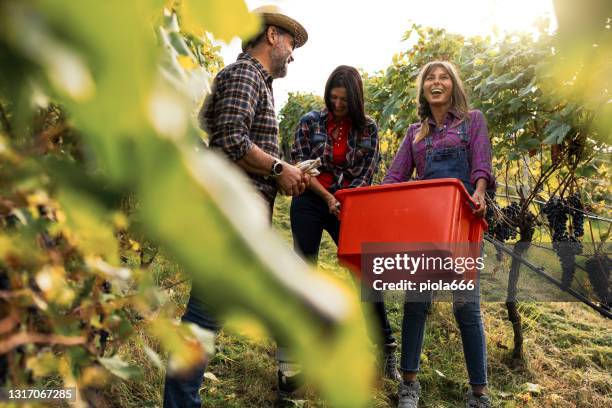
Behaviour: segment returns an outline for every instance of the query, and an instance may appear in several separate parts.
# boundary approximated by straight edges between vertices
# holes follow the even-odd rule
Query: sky
[[[426,26],[444,28],[451,32],[467,35],[492,35],[495,26],[498,32],[513,31],[531,31],[537,18],[548,17],[552,22],[552,29],[557,28],[552,0],[433,0],[427,1],[399,0],[245,0],[249,10],[265,4],[276,4],[284,13],[300,22],[308,32],[309,38],[304,46],[294,51],[294,61],[289,66],[287,77],[273,81],[276,111],[280,111],[287,99],[288,92],[309,92],[322,95],[327,76],[339,65],[351,65],[371,73],[384,69],[390,65],[393,55],[408,48],[410,44],[400,39],[413,22]],[[229,44],[220,43],[222,47],[221,54],[226,65],[234,61],[240,52],[240,41],[236,38]]]

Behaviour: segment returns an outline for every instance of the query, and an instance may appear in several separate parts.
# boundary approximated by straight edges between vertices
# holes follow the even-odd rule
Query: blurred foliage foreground
[[[164,1],[144,0],[121,2],[39,0],[30,2],[0,0],[0,329],[0,373],[7,388],[44,386],[51,381],[57,386],[76,386],[80,391],[104,381],[110,373],[124,379],[141,379],[142,371],[121,360],[115,351],[132,336],[134,319],[146,322],[147,329],[171,355],[168,369],[183,370],[213,352],[213,334],[173,322],[174,311],[163,309],[163,293],[146,270],[154,247],[158,246],[195,280],[222,316],[236,315],[258,320],[268,331],[288,339],[310,380],[334,406],[360,407],[367,401],[371,369],[364,350],[367,346],[359,305],[353,294],[338,283],[311,270],[269,229],[262,205],[243,177],[222,159],[196,146],[200,138],[192,113],[208,91],[209,78],[221,66],[217,50],[197,27],[203,27],[222,40],[252,33],[258,24],[241,0],[172,2],[183,14],[188,33],[181,31],[176,13],[164,10]],[[139,253],[140,267],[125,268],[118,254]],[[148,358],[163,370],[157,350],[143,348]]]
[[[199,148],[200,135],[192,114],[209,90],[210,79],[221,67],[218,51],[200,29],[204,28],[223,40],[252,33],[257,24],[241,0],[181,1],[143,0],[130,1],[0,0],[0,381],[7,387],[77,386],[80,391],[102,384],[110,375],[143,382],[142,371],[120,359],[117,351],[134,340],[134,321],[160,343],[163,350],[142,346],[143,355],[160,370],[164,370],[158,352],[170,352],[169,369],[181,371],[212,353],[214,334],[175,323],[164,293],[148,268],[158,247],[195,280],[222,315],[260,322],[265,329],[289,340],[310,381],[333,406],[364,406],[370,395],[371,368],[366,354],[367,342],[357,300],[340,284],[311,270],[268,228],[262,205],[243,178],[221,158]],[[397,137],[411,121],[412,82],[419,66],[433,56],[426,44],[449,45],[438,50],[436,56],[457,59],[468,84],[489,118],[497,156],[509,160],[496,163],[496,168],[513,174],[517,161],[536,156],[538,173],[548,176],[547,168],[554,165],[561,182],[553,181],[549,191],[587,190],[594,205],[605,198],[609,188],[588,188],[591,176],[608,177],[607,166],[594,166],[593,156],[609,151],[609,41],[597,42],[598,47],[575,46],[600,70],[577,69],[583,65],[561,64],[553,75],[564,80],[564,87],[545,88],[546,70],[522,69],[545,61],[554,48],[545,40],[537,55],[526,38],[508,39],[497,51],[484,41],[465,47],[465,40],[414,27],[421,40],[410,52],[399,55],[385,74],[366,79],[369,110],[381,126],[386,164],[398,142]],[[525,213],[543,183],[520,182],[533,192],[523,203]],[[541,154],[547,145],[561,145],[562,161]],[[300,111],[287,106],[282,115],[288,121]],[[321,102],[305,95],[299,97],[309,108]],[[609,38],[609,19],[603,29],[602,39]],[[282,135],[295,126],[286,121]],[[560,10],[571,2],[557,1]],[[283,137],[285,152],[291,137]],[[572,145],[581,153],[570,155]]]

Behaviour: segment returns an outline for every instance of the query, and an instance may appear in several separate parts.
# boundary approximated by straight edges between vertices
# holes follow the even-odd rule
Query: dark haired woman
[[[483,217],[486,211],[485,190],[495,186],[491,161],[491,148],[484,116],[479,110],[469,110],[467,97],[461,80],[454,66],[446,61],[435,61],[427,64],[422,68],[417,79],[417,90],[418,112],[421,121],[410,126],[404,139],[383,182],[392,183],[407,181],[416,168],[416,179],[457,178],[461,180],[478,206],[474,213]],[[484,330],[481,317],[479,291],[453,292],[453,311],[460,329],[465,359],[472,392],[468,392],[466,406],[472,408],[490,408],[490,400],[484,393],[487,380],[486,347]],[[425,321],[432,302],[405,301],[402,332],[401,369],[404,376],[399,388],[399,408],[417,408],[420,393],[420,385],[416,379],[424,336]]]
[[[311,178],[310,185],[304,193],[292,200],[290,212],[292,233],[296,250],[308,259],[316,262],[323,231],[327,231],[337,246],[339,235],[339,204],[333,194],[340,189],[367,186],[371,184],[373,176],[377,169],[379,160],[379,152],[377,126],[373,120],[365,115],[362,80],[359,72],[355,68],[343,65],[336,68],[331,74],[327,81],[324,94],[325,108],[320,111],[312,111],[302,117],[297,129],[291,155],[294,162],[320,158],[322,163],[318,177]],[[396,367],[395,353],[397,346],[388,320],[383,301],[371,303],[377,326],[380,330],[380,335],[372,336],[381,352],[383,373],[386,377],[399,381],[400,377]]]

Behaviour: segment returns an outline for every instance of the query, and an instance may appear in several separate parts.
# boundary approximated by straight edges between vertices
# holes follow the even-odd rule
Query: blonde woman
[[[451,63],[444,61],[434,61],[423,66],[417,79],[417,93],[419,122],[411,125],[382,183],[394,183],[408,181],[416,169],[416,179],[457,178],[461,180],[478,206],[473,212],[482,217],[486,212],[485,190],[495,186],[491,162],[491,147],[483,114],[477,110],[469,110],[468,99],[457,71]],[[482,408],[491,406],[489,398],[484,394],[487,381],[486,346],[484,330],[481,317],[479,295],[477,291],[466,298],[465,293],[453,292],[453,310],[460,329],[469,379],[472,390],[467,396],[467,407]],[[401,368],[403,380],[399,388],[399,408],[417,408],[421,390],[417,378],[426,318],[432,302],[415,302],[405,301],[402,331]]]

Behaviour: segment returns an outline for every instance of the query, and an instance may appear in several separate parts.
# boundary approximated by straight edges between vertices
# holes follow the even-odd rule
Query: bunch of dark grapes
[[[542,209],[542,212],[546,215],[549,225],[552,230],[552,236],[553,242],[562,242],[567,241],[568,237],[567,231],[568,211],[567,203],[561,197],[554,196],[548,200]]]
[[[584,207],[581,201],[580,195],[576,192],[569,196],[567,200],[567,204],[569,208],[569,212],[572,217],[572,221],[573,231],[575,237],[580,237],[584,235]]]
[[[520,207],[518,203],[513,203],[501,209],[495,200],[492,200],[491,205],[488,205],[485,217],[488,224],[487,234],[502,242],[515,238],[517,234],[517,229],[518,219],[520,211]],[[503,253],[498,247],[496,257],[500,263],[503,258]]]
[[[487,205],[486,210],[485,219],[488,225],[487,235],[494,236],[494,230],[496,221],[495,218],[495,212],[494,208],[498,208],[498,205],[496,201],[494,201],[489,205]]]
[[[587,271],[592,288],[599,298],[602,305],[608,309],[612,306],[612,299],[610,277],[612,264],[612,260],[606,255],[595,255],[589,258],[588,258],[585,264],[585,268]]]
[[[493,233],[495,238],[503,242],[515,238],[517,234],[517,227],[520,211],[520,204],[514,202],[509,205],[501,209],[502,216],[496,222]]]
[[[495,237],[495,232],[497,221],[496,210],[499,211],[499,206],[496,200],[492,199],[486,209],[485,219],[488,225],[487,234],[491,237]],[[496,246],[496,258],[500,263],[503,258],[503,252]]]
[[[572,213],[567,201],[560,197],[554,196],[546,203],[542,209],[543,213],[546,214],[549,225],[552,231],[553,246],[560,260],[562,271],[562,288],[565,290],[570,287],[575,273],[575,256],[581,253],[583,248],[581,243],[574,234],[569,234],[567,228],[568,215]]]

